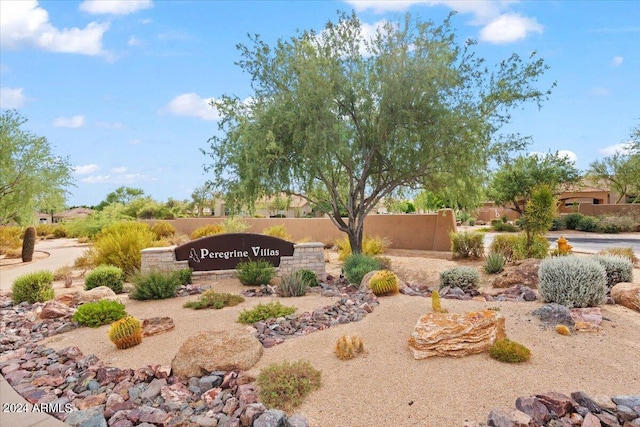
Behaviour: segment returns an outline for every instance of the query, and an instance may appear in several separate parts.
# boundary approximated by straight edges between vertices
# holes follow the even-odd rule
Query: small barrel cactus
[[[372,291],[376,296],[396,294],[399,291],[398,286],[398,279],[396,275],[392,272],[388,270],[381,270],[373,274],[369,282],[369,286]]]
[[[22,262],[31,262],[33,259],[36,237],[36,231],[35,227],[28,227],[25,231],[23,241],[21,257],[22,257]]]
[[[555,326],[555,330],[558,334],[567,336],[571,335],[571,331],[570,331],[569,327],[563,324],[559,324]]]
[[[108,334],[111,341],[115,344],[118,349],[124,349],[132,347],[141,343],[142,339],[142,325],[139,319],[132,316],[126,316],[112,324]]]
[[[345,335],[338,339],[336,344],[335,351],[336,356],[343,360],[353,359],[356,355],[364,350],[363,341],[359,337],[355,336],[349,336]]]

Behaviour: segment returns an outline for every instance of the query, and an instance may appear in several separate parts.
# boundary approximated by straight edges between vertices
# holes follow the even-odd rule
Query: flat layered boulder
[[[447,356],[458,357],[485,352],[498,340],[506,337],[504,316],[493,310],[469,312],[459,314],[453,313],[427,313],[419,319],[411,336],[408,341],[408,345],[415,359],[422,359],[435,356]]]

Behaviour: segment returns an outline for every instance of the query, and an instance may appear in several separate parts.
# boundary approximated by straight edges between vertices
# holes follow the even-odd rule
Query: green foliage
[[[529,202],[527,204],[524,211],[525,229],[525,233],[527,237],[526,248],[529,254],[533,253],[532,247],[535,243],[536,236],[545,236],[547,232],[551,227],[557,210],[557,200],[552,191],[550,185],[538,185],[532,189]]]
[[[576,230],[588,232],[594,232],[597,230],[599,221],[598,218],[590,216],[583,216],[579,221],[576,226]]]
[[[72,167],[67,157],[63,157],[54,153],[51,146],[45,137],[38,136],[24,129],[24,124],[28,121],[15,110],[3,110],[0,116],[0,225],[5,225],[14,222],[20,225],[31,224],[36,210],[46,211],[62,209],[68,188],[73,185]]]
[[[489,247],[490,253],[498,253],[503,255],[506,263],[510,263],[516,260],[514,253],[515,247],[517,246],[519,238],[517,235],[496,235],[492,241]]]
[[[585,215],[583,215],[579,213],[572,213],[568,214],[563,217],[566,228],[570,230],[575,230],[577,227],[579,223],[584,216]]]
[[[74,314],[72,320],[77,322],[81,325],[96,328],[102,325],[109,324],[126,316],[125,306],[117,301],[109,300],[102,300],[94,302],[90,302],[80,305]]]
[[[523,345],[505,338],[496,341],[493,346],[490,347],[489,352],[491,357],[499,361],[507,363],[521,363],[530,360],[531,354],[530,350]]]
[[[496,252],[491,252],[487,257],[484,264],[483,268],[486,273],[491,274],[496,274],[502,272],[504,268],[506,262],[505,257],[502,253]]]
[[[248,104],[234,96],[220,96],[213,104],[224,118],[219,123],[219,131],[209,141],[210,164],[206,166],[218,188],[227,190],[228,201],[249,207],[265,195],[279,194],[284,189],[293,189],[306,195],[331,216],[339,229],[347,233],[352,243],[361,245],[365,217],[384,198],[393,197],[400,190],[423,182],[427,190],[447,188],[447,199],[458,205],[467,205],[478,200],[483,187],[478,184],[486,174],[486,166],[492,158],[521,146],[521,141],[496,141],[493,137],[500,127],[509,121],[509,112],[524,103],[545,101],[550,91],[536,86],[547,66],[534,54],[525,59],[514,54],[492,67],[476,54],[474,43],[458,44],[451,16],[440,25],[407,15],[402,24],[386,23],[372,40],[368,36],[355,13],[339,13],[337,22],[329,22],[322,31],[301,31],[293,37],[277,41],[271,47],[257,36],[250,37],[250,46],[239,44],[241,59],[238,63],[253,82],[252,102]],[[340,215],[346,210],[348,221]]]
[[[611,247],[598,252],[598,255],[608,255],[621,256],[626,258],[630,260],[634,265],[638,263],[639,259],[635,255],[634,251],[632,247]]]
[[[492,227],[494,231],[499,232],[515,232],[520,231],[520,228],[508,222],[504,222],[498,221],[494,224],[492,221]]]
[[[155,234],[157,240],[160,240],[164,238],[170,237],[176,234],[176,228],[172,224],[165,221],[157,221],[150,227],[150,231]]]
[[[126,316],[112,324],[108,333],[110,340],[115,344],[118,349],[124,349],[132,347],[141,343],[142,341],[142,325],[139,319],[132,316]]]
[[[466,231],[467,232],[462,232],[450,233],[451,243],[451,248],[454,258],[481,258],[484,253],[484,246],[483,242],[484,236],[482,233]]]
[[[202,227],[200,227],[195,230],[190,234],[190,238],[193,240],[204,237],[220,234],[225,232],[224,228],[219,224],[209,224]]]
[[[542,298],[547,302],[554,302],[565,306],[569,308],[598,306],[605,301],[607,290],[606,269],[595,259],[570,256],[571,257],[555,257],[544,259],[541,263],[538,271],[539,281],[538,289]]]
[[[302,279],[306,284],[307,287],[315,287],[319,285],[319,283],[315,272],[312,271],[307,269],[301,269],[299,271],[302,277]]]
[[[12,285],[12,300],[17,304],[25,301],[31,304],[38,302],[45,302],[54,298],[55,294],[52,286],[53,278],[53,272],[46,270],[34,272],[22,275],[15,279]]]
[[[134,286],[133,290],[129,295],[130,298],[137,300],[162,299],[170,298],[174,297],[181,284],[182,286],[180,273],[175,271],[171,272],[152,271],[144,274],[138,272],[132,276],[131,281]]]
[[[185,285],[193,283],[192,282],[193,269],[187,268],[185,269],[181,269],[176,271],[177,276],[178,274],[179,280],[181,285]]]
[[[281,275],[280,279],[279,292],[281,296],[286,297],[293,297],[302,296],[306,294],[307,286],[307,282],[303,279],[302,270],[294,270],[292,271]]]
[[[34,227],[28,227],[25,231],[23,238],[22,249],[22,262],[30,262],[33,260],[33,256],[35,247],[36,235],[36,231]]]
[[[221,224],[225,233],[241,233],[246,231],[251,227],[245,221],[238,217],[227,217]]]
[[[453,288],[457,287],[466,292],[466,291],[479,288],[480,273],[474,268],[470,267],[453,267],[440,273],[440,289],[447,287]]]
[[[372,256],[360,253],[361,254],[353,254],[346,257],[343,264],[343,272],[349,283],[359,285],[366,274],[372,271],[381,269],[381,265],[379,260]]]
[[[634,228],[635,222],[633,218],[625,216],[607,216],[600,219],[597,226],[596,231],[600,233],[604,233],[613,234],[623,232],[631,232]]]
[[[201,309],[211,308],[220,309],[226,306],[235,306],[245,301],[241,295],[226,293],[218,293],[211,289],[201,294],[198,300],[186,302],[183,306],[184,308]]]
[[[253,286],[264,285],[268,284],[275,275],[275,268],[270,262],[263,260],[249,260],[237,264],[236,269],[238,278],[243,285]]]
[[[364,345],[362,339],[356,336],[350,336],[344,335],[340,337],[336,343],[335,349],[334,351],[337,357],[342,360],[347,360],[352,359],[360,353],[364,351]]]
[[[301,404],[304,399],[310,392],[319,388],[321,383],[321,372],[317,370],[307,361],[300,360],[292,363],[287,361],[277,364],[272,364],[262,369],[257,378],[258,392],[261,402],[265,404],[268,408],[277,408],[287,412],[291,411]]]
[[[21,247],[21,231],[20,227],[10,226],[0,226],[0,255],[5,255],[12,258],[17,254],[19,256],[19,250]]]
[[[627,258],[623,256],[607,255],[595,255],[591,257],[601,264],[605,268],[608,290],[618,283],[625,282],[633,282],[633,263]]]
[[[143,223],[126,221],[112,224],[103,229],[95,238],[93,247],[92,260],[95,266],[103,264],[115,266],[121,268],[126,278],[129,277],[139,270],[141,265],[141,253],[142,249],[159,246],[154,235],[149,229],[148,225]]]
[[[566,229],[566,224],[564,218],[565,217],[560,216],[558,217],[554,217],[551,224],[550,231],[557,231]]]
[[[291,241],[292,237],[290,233],[286,230],[286,228],[284,224],[274,225],[263,230],[262,234],[269,236],[276,237],[284,240]]]
[[[365,235],[362,244],[362,253],[371,256],[376,256],[385,252],[389,245],[389,241],[387,239],[377,236],[369,236]],[[347,257],[352,254],[351,247],[348,236],[345,236],[336,240],[336,244],[339,254],[339,260],[343,260]]]
[[[107,265],[102,265],[91,271],[85,278],[85,290],[89,290],[101,286],[105,286],[111,289],[116,293],[121,293],[123,289],[124,279],[123,271],[118,267]]]
[[[238,321],[239,323],[248,324],[252,324],[256,322],[272,318],[285,317],[292,314],[296,311],[295,307],[281,305],[278,301],[265,304],[260,303],[250,310],[245,310],[239,314]]]
[[[95,211],[91,213],[85,218],[71,220],[65,223],[65,227],[68,237],[75,238],[83,238],[94,239],[98,233],[108,226],[118,223],[128,218],[123,213],[124,205],[118,204],[113,204],[106,207],[100,211]]]
[[[369,287],[376,296],[380,296],[387,295],[397,294],[399,290],[398,285],[398,279],[396,275],[392,272],[388,270],[381,270],[375,273],[374,273],[369,282]]]
[[[541,259],[547,257],[549,254],[549,250],[550,244],[544,235],[536,235],[531,242],[529,242],[525,233],[523,232],[516,236],[515,243],[513,247],[513,254],[514,260],[521,260],[527,258],[536,258]]]

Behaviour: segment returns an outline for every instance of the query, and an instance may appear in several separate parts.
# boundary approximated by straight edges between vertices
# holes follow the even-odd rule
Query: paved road
[[[42,240],[37,242],[34,249],[39,252],[48,253],[48,257],[31,262],[22,264],[18,266],[4,267],[0,267],[0,290],[9,290],[14,280],[21,275],[37,271],[44,270],[54,271],[62,266],[69,265],[73,265],[74,260],[82,255],[89,245],[80,243],[75,239],[55,239],[51,240]]]

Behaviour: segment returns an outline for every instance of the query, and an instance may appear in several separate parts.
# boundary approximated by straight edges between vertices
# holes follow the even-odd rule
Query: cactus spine
[[[439,313],[446,313],[449,311],[447,310],[442,309],[441,305],[441,301],[439,293],[439,291],[435,290],[433,290],[431,295],[432,303],[432,308],[434,312]]]
[[[22,262],[31,262],[33,259],[34,250],[36,237],[36,231],[35,227],[28,227],[25,231],[22,248]]]
[[[142,326],[140,320],[132,316],[127,316],[113,323],[108,333],[110,340],[115,344],[118,349],[124,349],[132,347],[141,343],[142,339]]]
[[[336,344],[335,351],[336,356],[343,360],[353,359],[356,355],[364,350],[363,341],[359,337],[355,336],[349,336],[345,335],[338,339]]]
[[[392,272],[388,270],[382,270],[375,273],[371,278],[369,282],[369,286],[372,291],[376,296],[389,295],[398,293],[398,280],[396,275]]]

